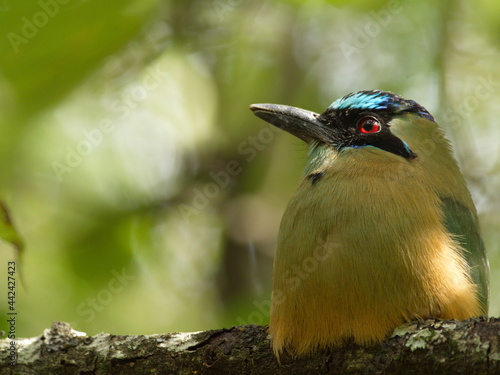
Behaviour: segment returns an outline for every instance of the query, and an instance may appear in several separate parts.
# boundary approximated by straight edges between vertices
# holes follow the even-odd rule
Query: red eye
[[[381,125],[379,121],[376,118],[372,117],[365,117],[358,121],[358,129],[361,133],[370,134],[376,133],[380,131],[381,129]]]

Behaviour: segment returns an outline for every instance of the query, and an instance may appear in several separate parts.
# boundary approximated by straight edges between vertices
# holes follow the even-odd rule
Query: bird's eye
[[[358,130],[362,133],[367,134],[371,134],[379,132],[381,129],[381,125],[379,121],[376,118],[372,117],[364,117],[358,121]]]

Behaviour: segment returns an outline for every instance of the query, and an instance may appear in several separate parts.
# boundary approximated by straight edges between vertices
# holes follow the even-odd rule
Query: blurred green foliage
[[[475,3],[416,1],[309,2],[291,1],[191,0],[187,1],[3,0],[0,4],[0,73],[1,123],[0,154],[1,198],[6,201],[27,246],[22,267],[26,286],[17,285],[18,336],[35,336],[55,320],[68,321],[77,329],[93,334],[104,331],[118,334],[200,330],[240,324],[267,324],[273,250],[280,217],[305,165],[305,148],[296,138],[277,132],[251,115],[247,105],[260,102],[283,103],[320,112],[336,98],[358,89],[386,89],[418,101],[433,113],[452,140],[477,205],[492,266],[491,315],[500,314],[500,300],[495,292],[500,286],[499,244],[499,174],[498,119],[500,91],[498,3],[484,0]],[[4,243],[0,248],[0,265],[7,273],[7,260],[14,258],[14,250]],[[6,316],[7,298],[1,296],[0,313]],[[8,289],[2,280],[0,296]]]

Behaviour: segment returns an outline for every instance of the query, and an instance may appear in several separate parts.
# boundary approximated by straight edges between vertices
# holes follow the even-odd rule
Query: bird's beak
[[[332,142],[332,130],[323,123],[318,120],[319,114],[306,110],[291,106],[275,104],[251,104],[250,108],[256,116],[283,130],[284,130],[308,143],[313,141],[328,142]]]

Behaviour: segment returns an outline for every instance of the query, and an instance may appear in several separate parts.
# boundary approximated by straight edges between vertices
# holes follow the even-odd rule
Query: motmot
[[[385,91],[371,90],[351,93],[335,101],[321,114],[290,106],[273,104],[254,104],[249,107],[256,116],[306,142],[309,148],[309,160],[299,186],[290,199],[281,221],[273,267],[273,283],[269,328],[273,350],[277,358],[284,352],[298,356],[352,342],[361,345],[370,345],[385,340],[395,328],[407,322],[429,318],[461,320],[488,314],[489,264],[480,231],[476,209],[449,142],[431,114],[419,103]]]

